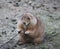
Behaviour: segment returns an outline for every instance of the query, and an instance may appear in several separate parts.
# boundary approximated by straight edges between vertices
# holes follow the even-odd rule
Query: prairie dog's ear
[[[37,18],[33,15],[31,13],[27,13],[28,16],[29,14],[29,16],[31,20],[30,20],[33,25],[36,25],[37,23]]]

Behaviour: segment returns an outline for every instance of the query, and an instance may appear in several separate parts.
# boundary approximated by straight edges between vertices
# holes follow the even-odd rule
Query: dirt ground
[[[31,44],[25,44],[27,45],[23,44],[25,45],[19,45],[21,46],[17,45],[15,47],[11,48],[11,49],[60,49],[60,0],[0,0],[0,45],[4,44],[5,43],[11,39],[16,33],[17,35],[16,26],[17,22],[19,17],[24,13],[29,12],[33,14],[33,15],[40,16],[43,21],[44,21],[45,25],[45,32],[50,36],[54,35],[56,36],[52,37],[51,39],[49,39],[45,42],[44,42],[41,44],[37,46],[35,46]],[[3,49],[10,49],[10,48],[0,48]],[[18,40],[18,36],[17,38],[14,39],[17,40]],[[54,34],[58,34],[56,35]]]

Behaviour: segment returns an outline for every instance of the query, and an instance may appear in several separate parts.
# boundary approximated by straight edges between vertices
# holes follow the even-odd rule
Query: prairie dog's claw
[[[18,31],[18,34],[22,32],[20,31]]]
[[[28,30],[26,33],[25,31],[25,34],[29,34]]]

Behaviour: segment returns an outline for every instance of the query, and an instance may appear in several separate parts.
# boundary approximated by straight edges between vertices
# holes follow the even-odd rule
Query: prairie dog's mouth
[[[28,24],[24,23],[24,33],[28,28],[30,23],[26,23]]]
[[[23,22],[23,23],[26,27],[29,26],[30,22],[29,23]]]

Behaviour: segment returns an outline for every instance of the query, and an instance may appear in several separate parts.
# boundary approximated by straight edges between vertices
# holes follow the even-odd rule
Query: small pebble
[[[14,32],[14,30],[11,31]]]
[[[0,35],[1,38],[3,36],[1,35]]]
[[[51,15],[48,17],[53,17]]]
[[[17,20],[15,19],[13,19],[10,21],[14,22]]]
[[[8,3],[12,3],[10,0]]]
[[[33,4],[32,3],[32,1],[29,1],[29,5]]]
[[[1,33],[6,35],[6,31],[1,31],[3,32]]]
[[[32,6],[33,9],[35,9],[35,6]]]
[[[7,49],[11,49],[9,48],[4,48]]]
[[[12,23],[15,24],[17,24],[17,22]]]
[[[5,18],[8,19],[8,17]]]
[[[56,7],[52,7],[56,10],[58,8]]]
[[[15,27],[12,28],[15,29]]]
[[[25,49],[27,48],[23,48],[21,49]]]
[[[0,10],[2,8],[0,5]]]
[[[13,5],[16,7],[19,7],[19,4],[17,3]]]
[[[21,0],[18,0],[18,2],[21,2]]]

